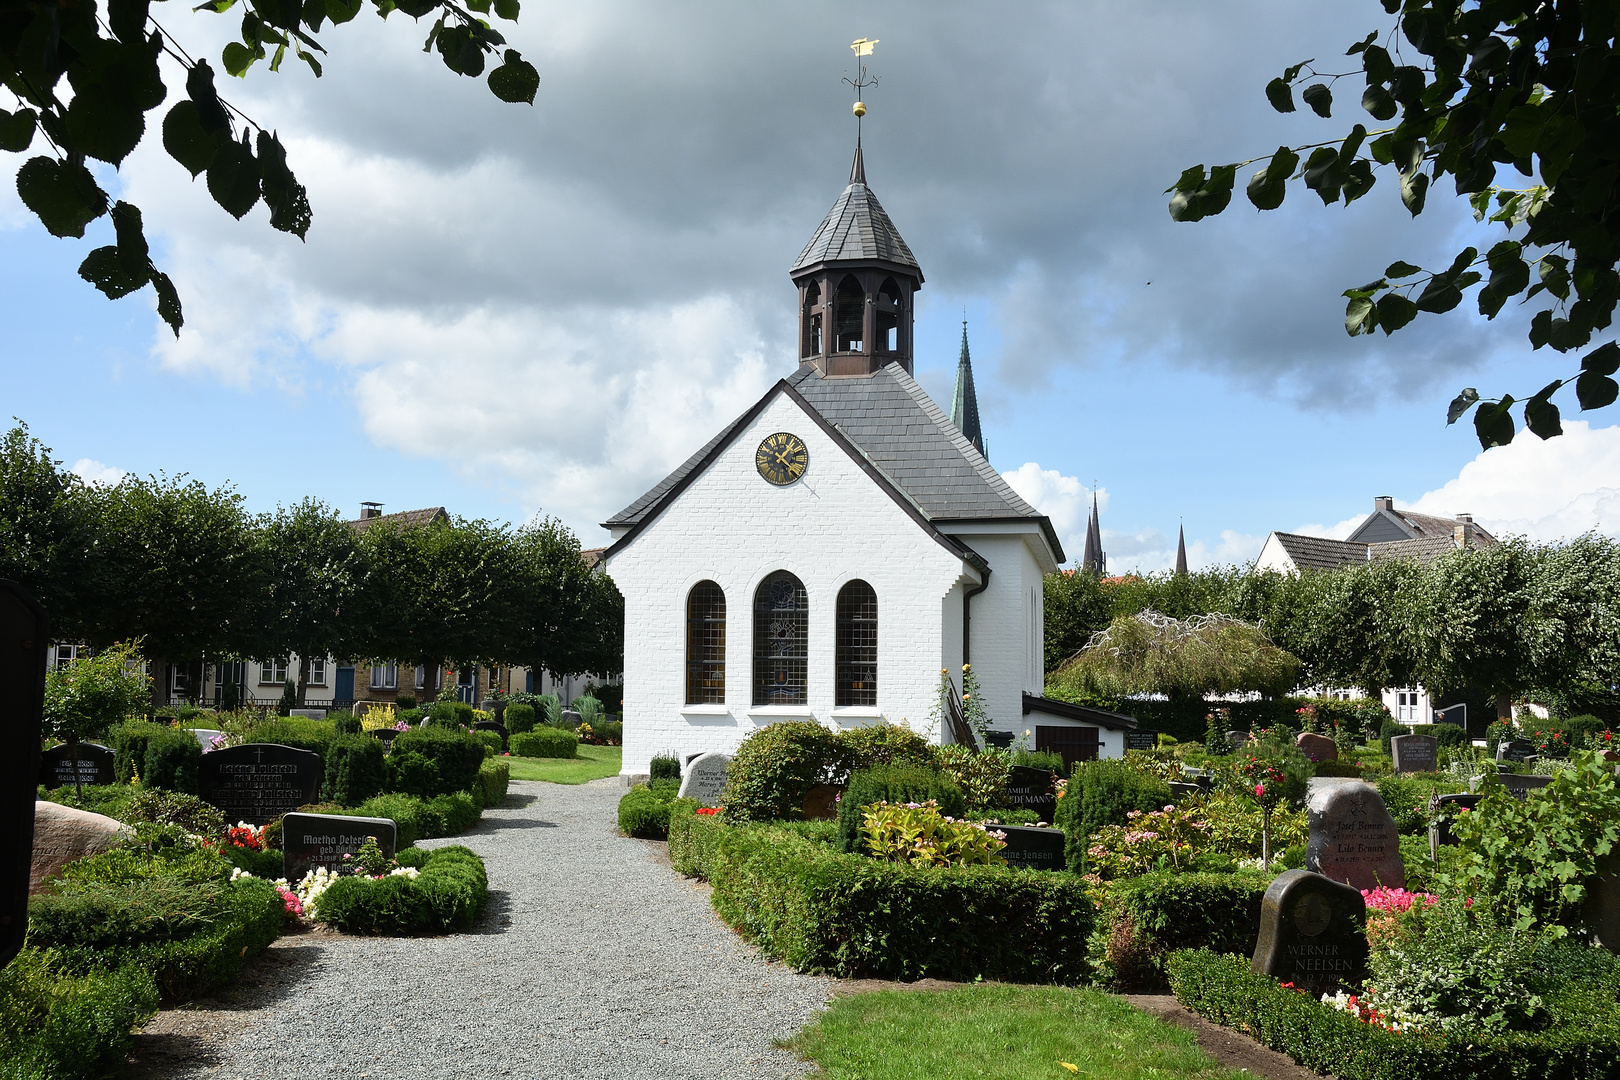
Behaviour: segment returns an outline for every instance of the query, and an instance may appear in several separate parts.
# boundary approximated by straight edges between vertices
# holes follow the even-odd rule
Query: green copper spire
[[[972,373],[966,322],[964,318],[961,348],[950,417],[968,440],[983,456],[987,456],[979,415]]]

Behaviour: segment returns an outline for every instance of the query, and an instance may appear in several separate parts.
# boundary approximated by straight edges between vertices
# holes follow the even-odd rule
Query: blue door
[[[353,703],[354,697],[355,668],[351,665],[337,667],[334,695],[334,705],[339,708],[347,707]]]

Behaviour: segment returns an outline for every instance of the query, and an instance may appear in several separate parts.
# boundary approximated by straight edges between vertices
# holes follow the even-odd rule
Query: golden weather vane
[[[857,119],[859,136],[860,118],[866,114],[866,107],[861,98],[861,90],[868,86],[875,86],[880,82],[877,76],[869,76],[864,58],[872,55],[875,45],[879,43],[879,39],[870,39],[862,38],[854,41],[850,46],[859,61],[856,78],[852,79],[846,74],[843,80],[854,88],[856,100],[852,109]]]

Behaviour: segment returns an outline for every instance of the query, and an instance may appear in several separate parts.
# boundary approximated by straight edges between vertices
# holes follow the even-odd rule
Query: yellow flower
[[[1078,1073],[1080,1069],[1076,1065],[1066,1062],[1059,1061],[1059,1065],[1073,1073]]]

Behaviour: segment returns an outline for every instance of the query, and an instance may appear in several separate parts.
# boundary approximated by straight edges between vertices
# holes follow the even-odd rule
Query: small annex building
[[[971,663],[994,727],[1008,736],[1030,730],[1071,757],[1121,756],[1130,718],[1044,700],[1042,578],[1065,560],[1052,524],[1011,489],[980,452],[913,379],[913,297],[925,280],[915,257],[866,183],[859,145],[848,184],[790,271],[799,292],[799,366],[662,481],[603,524],[613,537],[602,564],[625,598],[623,773],[646,774],[651,756],[733,750],[753,730],[784,719],[806,719],[841,728],[901,721],[941,743],[954,741],[951,725],[936,718],[942,669],[960,692],[962,664]]]

